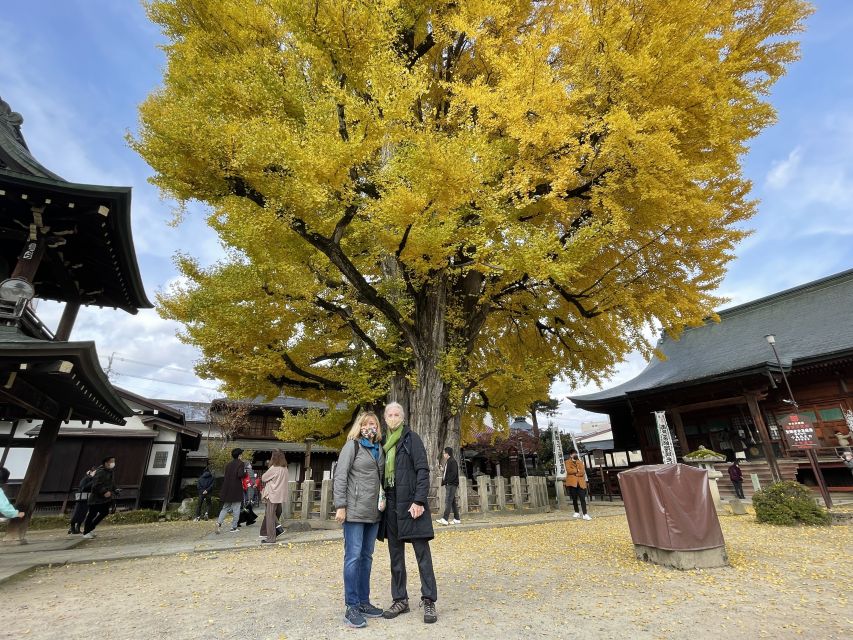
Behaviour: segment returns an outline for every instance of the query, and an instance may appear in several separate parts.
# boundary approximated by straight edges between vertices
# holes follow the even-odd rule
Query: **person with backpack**
[[[198,500],[197,511],[195,521],[199,521],[201,517],[203,505],[207,504],[204,508],[204,520],[208,520],[208,513],[212,504],[212,496],[211,494],[214,482],[214,477],[208,465],[199,478],[197,485],[198,493]]]
[[[333,500],[336,511],[335,520],[343,525],[344,543],[344,591],[345,607],[344,622],[348,627],[361,628],[367,625],[366,618],[377,618],[383,616],[383,610],[370,603],[370,580],[373,554],[385,501],[382,482],[385,459],[381,446],[381,429],[378,417],[373,412],[365,412],[357,418],[339,455],[333,482]]]

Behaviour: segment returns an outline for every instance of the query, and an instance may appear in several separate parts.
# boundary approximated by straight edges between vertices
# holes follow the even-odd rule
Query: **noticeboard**
[[[801,416],[794,414],[790,414],[783,423],[782,428],[784,433],[789,447],[793,449],[805,449],[814,448],[819,446],[819,442],[813,425]]]

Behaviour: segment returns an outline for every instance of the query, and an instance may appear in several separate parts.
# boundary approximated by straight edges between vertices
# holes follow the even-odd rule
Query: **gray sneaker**
[[[368,625],[359,608],[354,606],[348,606],[345,613],[344,619],[346,626],[353,628],[362,628]]]
[[[382,613],[383,617],[387,619],[393,619],[399,615],[410,611],[408,601],[408,599],[394,601],[390,607]]]
[[[364,603],[361,603],[358,608],[364,617],[369,618],[377,618],[382,617],[384,612],[381,608],[375,606],[368,602]]]

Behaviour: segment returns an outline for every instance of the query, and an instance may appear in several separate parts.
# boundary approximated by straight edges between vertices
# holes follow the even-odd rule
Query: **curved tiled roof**
[[[720,322],[708,321],[702,326],[686,329],[678,341],[665,334],[657,344],[657,349],[667,356],[665,360],[654,358],[640,374],[628,382],[599,392],[570,398],[578,407],[585,408],[617,401],[627,396],[675,385],[723,378],[749,372],[778,368],[774,355],[765,338],[766,334],[774,334],[782,363],[786,369],[809,361],[853,352],[853,268],[846,271],[719,312]]]

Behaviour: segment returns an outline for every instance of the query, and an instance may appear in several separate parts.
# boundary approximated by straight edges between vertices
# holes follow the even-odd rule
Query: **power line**
[[[138,379],[161,383],[169,384],[178,386],[189,387],[207,390],[208,391],[218,391],[214,388],[205,386],[179,382],[174,382],[166,380],[140,376],[112,371],[113,375]]]
[[[195,375],[195,371],[179,367],[170,364],[164,365],[140,361],[128,358],[121,357],[115,354],[118,352],[114,352],[109,356],[99,356],[100,359],[109,360],[115,360],[142,365],[154,368],[185,372],[190,373]]]

